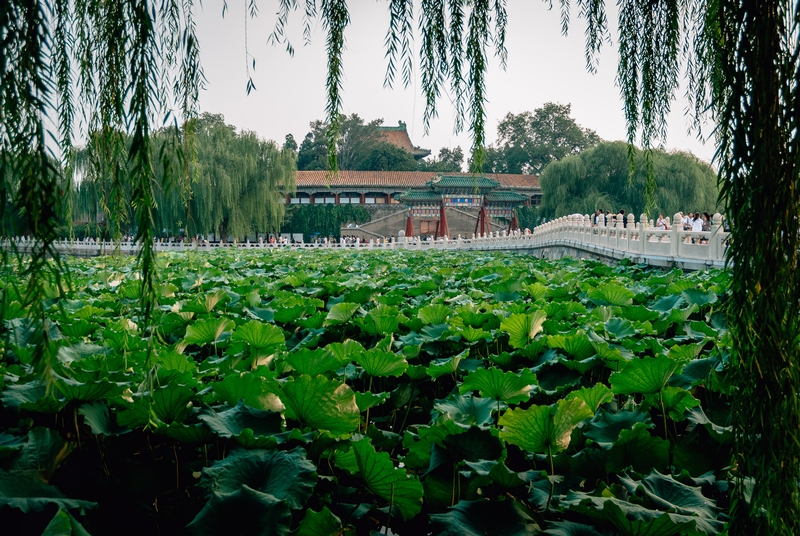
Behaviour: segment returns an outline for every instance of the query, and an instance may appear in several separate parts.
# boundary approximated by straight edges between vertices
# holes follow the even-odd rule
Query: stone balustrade
[[[200,252],[221,249],[298,249],[302,250],[325,249],[405,249],[418,251],[429,250],[523,250],[539,256],[554,258],[566,255],[612,260],[627,258],[636,263],[697,269],[712,266],[723,267],[730,233],[722,231],[722,216],[714,214],[711,232],[686,231],[671,224],[669,230],[658,230],[643,214],[637,224],[632,214],[628,215],[624,227],[620,216],[614,216],[607,225],[594,226],[589,215],[565,216],[538,226],[533,231],[510,233],[504,231],[478,236],[424,240],[405,238],[347,243],[343,241],[324,243],[273,244],[263,241],[255,242],[211,243],[203,241],[179,242],[156,242],[157,252]],[[116,253],[121,254],[137,254],[140,248],[138,244],[129,241],[115,242],[100,242],[88,240],[64,240],[56,242],[56,248],[63,254],[78,256],[93,256]],[[2,247],[25,253],[31,250],[35,243],[24,238],[0,241]]]
[[[730,234],[723,230],[721,215],[717,213],[712,218],[711,232],[684,231],[679,221],[681,215],[677,214],[672,218],[679,223],[673,226],[667,217],[669,230],[658,229],[642,214],[637,223],[632,214],[627,215],[623,225],[622,216],[616,215],[610,218],[608,223],[595,226],[589,215],[576,215],[566,216],[538,226],[533,233],[539,247],[550,245],[570,246],[590,252],[617,258],[630,258],[636,262],[660,265],[703,264],[707,266],[724,266]]]

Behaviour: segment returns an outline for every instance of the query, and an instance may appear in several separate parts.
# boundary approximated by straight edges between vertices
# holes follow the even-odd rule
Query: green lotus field
[[[730,341],[724,313],[729,274],[723,270],[687,273],[568,260],[553,262],[517,254],[380,251],[372,252],[222,252],[159,257],[159,306],[148,323],[139,316],[140,281],[133,258],[68,259],[69,280],[49,286],[49,345],[38,355],[20,295],[25,287],[12,270],[2,275],[8,299],[3,308],[6,338],[0,370],[0,522],[5,534],[86,535],[136,534],[351,535],[597,535],[654,536],[724,534],[732,486],[732,430],[728,422],[732,389],[726,377]]]

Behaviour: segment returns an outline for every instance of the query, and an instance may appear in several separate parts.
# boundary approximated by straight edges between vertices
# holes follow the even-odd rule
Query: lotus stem
[[[552,479],[555,473],[554,470],[554,464],[552,454],[551,446],[548,444],[548,454],[550,465],[550,471],[551,469],[550,476],[550,490],[547,501],[545,511],[549,511],[549,507],[554,493],[554,482]]]

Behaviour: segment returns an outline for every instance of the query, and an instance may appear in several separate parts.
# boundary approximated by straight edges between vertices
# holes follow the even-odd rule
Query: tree
[[[461,172],[464,160],[464,155],[460,145],[454,149],[450,149],[443,146],[440,150],[438,156],[433,158],[420,160],[417,165],[417,169],[421,171],[450,172]]]
[[[348,116],[343,116],[339,124],[340,132],[336,145],[336,156],[339,169],[348,170],[364,169],[365,162],[373,149],[381,140],[378,128],[383,122],[382,118],[366,122],[355,113]],[[329,125],[320,120],[316,120],[310,123],[311,131],[307,133],[300,147],[298,158],[298,170],[323,170],[328,169],[328,139]]]
[[[580,127],[570,116],[571,104],[563,105],[550,102],[534,111],[515,114],[509,113],[499,122],[497,147],[488,147],[483,169],[487,172],[540,174],[550,162],[562,159],[569,155],[573,155],[596,145],[601,140],[593,130]]]
[[[327,143],[325,139],[325,127],[321,121],[315,121],[310,123],[311,131],[306,134],[299,147],[297,165],[299,170],[325,170],[327,167]]]
[[[413,156],[407,151],[394,145],[385,142],[381,142],[374,145],[367,156],[363,159],[359,165],[359,169],[367,171],[407,171],[414,170],[417,164]]]
[[[628,145],[623,142],[603,142],[595,147],[548,165],[540,176],[543,201],[539,211],[540,216],[550,218],[573,213],[590,214],[599,208],[616,211],[622,209],[638,218],[645,208],[644,188],[647,180],[644,154],[640,151],[635,151],[636,171],[631,178]],[[679,152],[669,153],[657,150],[652,155],[653,169],[657,179],[656,208],[670,217],[678,211],[685,212],[699,210],[714,212],[717,208],[718,191],[715,172],[709,166],[690,154]]]
[[[282,148],[284,150],[297,151],[298,147],[297,143],[293,135],[290,133],[285,136],[285,141]]]
[[[294,152],[288,149],[279,150],[274,142],[261,141],[255,133],[246,131],[237,133],[235,127],[226,124],[222,115],[206,114],[194,121],[196,157],[191,163],[192,193],[189,203],[191,222],[187,218],[186,202],[180,189],[160,190],[155,193],[157,208],[154,212],[154,222],[159,235],[164,231],[170,236],[177,236],[188,229],[204,235],[217,234],[225,238],[229,235],[239,239],[258,233],[277,232],[283,220],[285,205],[285,194],[294,188]],[[77,222],[94,224],[89,233],[107,238],[132,233],[129,216],[123,219],[117,214],[117,225],[128,224],[115,232],[104,224],[101,231],[98,226],[97,215],[105,215],[104,221],[114,223],[111,209],[118,205],[124,210],[130,206],[130,188],[119,192],[120,199],[112,205],[104,200],[118,196],[110,190],[113,183],[106,167],[95,161],[91,147],[77,151],[76,168],[83,178],[73,192],[73,216]],[[172,126],[153,133],[154,143],[162,148],[179,135]],[[124,158],[120,156],[122,169],[113,173],[126,173]],[[123,149],[131,142],[122,136]],[[161,172],[158,168],[155,176],[162,182]]]
[[[292,205],[287,211],[286,219],[281,227],[281,233],[302,233],[305,239],[309,239],[316,234],[326,237],[331,236],[337,239],[341,237],[340,230],[342,226],[349,223],[360,224],[370,221],[371,216],[364,206],[346,204],[342,205],[325,204],[321,206],[309,205]]]
[[[283,219],[286,193],[294,190],[295,158],[293,151],[278,148],[275,142],[261,140],[254,132],[244,131],[237,133],[235,127],[226,124],[222,115],[203,114],[197,122],[197,160],[192,165],[195,178],[193,182],[192,212],[197,230],[203,234],[219,234],[225,239],[229,236],[242,239],[249,234],[278,232]],[[175,229],[185,214],[178,210],[182,205],[179,195],[165,192],[165,197],[158,207],[165,207],[156,212],[156,220],[162,228]]]

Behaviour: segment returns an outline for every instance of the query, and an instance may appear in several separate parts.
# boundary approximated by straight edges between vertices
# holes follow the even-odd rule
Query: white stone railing
[[[536,227],[533,232],[538,246],[557,245],[577,247],[589,252],[609,255],[618,258],[628,257],[652,264],[688,263],[723,266],[729,241],[729,234],[722,229],[722,216],[716,213],[712,218],[711,232],[684,231],[679,221],[680,215],[676,214],[673,218],[679,223],[673,226],[667,217],[669,230],[658,229],[643,214],[637,224],[632,214],[628,214],[624,226],[620,216],[613,216],[608,224],[593,225],[589,215],[575,215],[563,217]]]
[[[709,266],[723,266],[728,243],[729,233],[722,231],[722,217],[715,213],[711,232],[692,232],[673,226],[668,230],[657,229],[643,214],[637,224],[632,215],[628,215],[625,227],[613,218],[609,225],[593,226],[588,215],[566,216],[541,225],[530,231],[513,233],[497,232],[482,236],[447,238],[436,240],[423,240],[407,238],[361,241],[357,243],[347,243],[341,240],[324,243],[271,243],[263,241],[255,242],[211,243],[204,241],[178,242],[156,242],[156,250],[160,252],[199,252],[223,249],[300,249],[304,250],[323,249],[405,249],[418,251],[431,250],[545,250],[553,257],[569,254],[580,256],[582,251],[591,256],[609,259],[629,258],[635,262],[664,266],[680,266],[694,269]],[[89,239],[57,241],[56,247],[63,255],[92,256],[115,253],[136,254],[140,249],[138,244],[129,241],[115,242],[99,242]],[[34,242],[23,238],[14,238],[13,243],[7,239],[0,243],[1,247],[22,252],[30,251]]]

